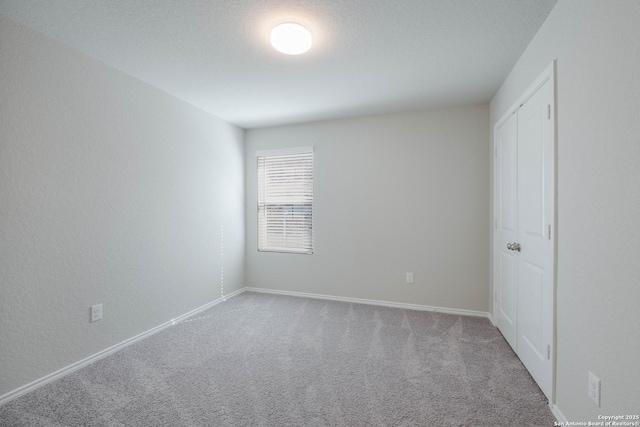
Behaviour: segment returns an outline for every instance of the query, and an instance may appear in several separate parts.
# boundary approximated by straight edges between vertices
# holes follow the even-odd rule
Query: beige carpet
[[[0,407],[0,426],[401,426],[553,426],[554,420],[544,396],[500,334],[487,319],[329,301],[246,292],[200,314],[44,387]]]

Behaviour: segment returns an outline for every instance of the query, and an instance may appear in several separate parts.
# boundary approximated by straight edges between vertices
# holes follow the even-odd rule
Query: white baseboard
[[[244,292],[244,288],[228,294],[180,316],[137,335],[72,364],[16,389],[0,396],[0,405],[32,391],[53,381],[65,376],[86,366],[98,360],[152,335],[187,318],[199,313],[225,300]]]
[[[375,300],[347,297],[334,296],[330,295],[288,291],[250,287],[246,287],[242,290],[248,291],[275,294],[322,299],[361,304],[365,304],[382,306],[409,309],[413,310],[428,311],[451,314],[489,318],[491,313],[478,311],[431,306]]]
[[[487,312],[450,308],[375,300],[298,292],[285,291],[259,288],[245,287],[213,301],[171,320],[83,359],[5,394],[0,397],[0,405],[32,391],[42,386],[74,372],[98,360],[184,320],[201,312],[227,299],[248,291],[294,296],[338,301],[417,310],[488,318],[493,323],[491,314]]]
[[[557,421],[563,425],[567,425],[568,421],[557,406],[557,405],[553,404],[555,405],[550,405],[551,407],[552,414],[556,417]]]

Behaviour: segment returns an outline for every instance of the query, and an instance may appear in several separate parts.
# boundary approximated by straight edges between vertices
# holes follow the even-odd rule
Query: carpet
[[[555,420],[545,397],[496,328],[483,318],[251,292],[245,292],[199,314],[0,407],[0,426],[13,426],[390,426],[552,426]]]

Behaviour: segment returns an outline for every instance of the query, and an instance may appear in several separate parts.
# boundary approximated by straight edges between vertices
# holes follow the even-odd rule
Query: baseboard
[[[60,378],[70,374],[98,360],[152,335],[168,327],[176,324],[187,318],[199,313],[225,300],[244,292],[244,287],[227,295],[219,298],[180,316],[173,319],[126,340],[119,343],[63,368],[5,394],[0,397],[0,405],[19,397]]]
[[[0,396],[0,405],[19,397],[82,368],[98,360],[152,335],[168,327],[176,324],[209,308],[227,299],[248,291],[294,296],[330,300],[362,304],[374,305],[451,314],[482,317],[487,318],[493,323],[491,314],[487,312],[441,307],[356,298],[288,291],[248,287],[244,287],[173,319],[101,351],[12,391]],[[558,409],[557,413],[561,415]]]
[[[556,418],[560,425],[568,425],[568,421],[557,406],[557,405],[553,404],[555,405],[551,405],[550,404],[552,413]]]
[[[245,287],[243,290],[248,291],[274,294],[294,296],[321,299],[362,304],[374,305],[415,310],[470,316],[489,318],[491,313],[478,311],[431,306],[376,300],[337,296],[299,292],[249,287]]]

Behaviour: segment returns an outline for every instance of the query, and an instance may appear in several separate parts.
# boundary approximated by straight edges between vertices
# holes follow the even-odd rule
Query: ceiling
[[[0,13],[107,64],[243,128],[251,128],[325,119],[426,108],[488,103],[555,4],[557,0],[0,0]],[[282,55],[269,46],[269,32],[274,25],[292,20],[306,26],[314,35],[314,45],[308,53],[298,56]]]

